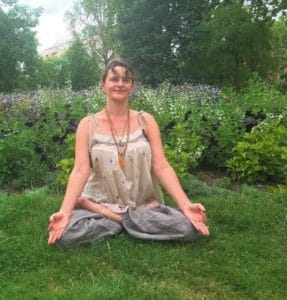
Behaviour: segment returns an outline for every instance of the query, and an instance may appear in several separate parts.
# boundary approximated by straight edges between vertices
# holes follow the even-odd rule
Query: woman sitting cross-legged
[[[173,169],[165,158],[159,128],[153,116],[145,112],[140,112],[130,109],[128,100],[134,84],[134,70],[123,61],[115,60],[109,64],[103,74],[100,84],[106,98],[106,106],[103,110],[82,119],[76,133],[75,162],[74,167],[70,175],[64,199],[59,211],[53,214],[50,218],[48,243],[64,247],[91,243],[103,238],[115,235],[124,230],[135,238],[147,240],[168,240],[193,241],[202,235],[209,236],[209,231],[206,222],[205,208],[201,204],[190,202],[183,190]],[[165,206],[160,191],[159,182],[175,201],[177,208]]]

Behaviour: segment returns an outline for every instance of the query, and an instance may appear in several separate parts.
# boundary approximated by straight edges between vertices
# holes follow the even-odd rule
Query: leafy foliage
[[[76,39],[68,51],[67,56],[69,65],[71,84],[73,90],[82,90],[91,86],[95,85],[95,83],[99,81],[99,71],[96,63],[85,48],[82,43],[79,39]]]
[[[65,54],[59,57],[52,57],[40,60],[38,65],[37,76],[37,82],[39,87],[44,88],[58,88],[71,87],[70,69],[69,65],[73,62],[68,60],[67,52]]]
[[[140,82],[156,87],[167,80],[175,84],[182,84],[188,82],[196,82],[214,84],[221,87],[227,84],[239,89],[245,85],[256,71],[262,79],[275,81],[282,92],[286,91],[285,76],[286,54],[284,40],[286,29],[284,15],[279,19],[273,18],[286,10],[287,5],[285,0],[244,1],[233,0],[223,1],[218,0],[206,1],[197,0],[191,1],[165,0],[156,0],[152,2],[147,0],[134,1],[126,0],[77,0],[72,11],[67,13],[67,19],[74,36],[75,42],[69,54],[59,58],[45,61],[37,56],[37,41],[33,30],[37,23],[41,10],[19,5],[16,0],[1,1],[0,14],[0,91],[29,90],[39,87],[71,87],[76,90],[94,86],[99,77],[99,70],[116,56],[120,56],[132,64],[137,69]]]
[[[180,62],[178,58],[187,56],[186,49],[186,45],[192,41],[194,29],[202,19],[210,4],[206,1],[167,1],[163,0],[149,1],[124,1],[118,1],[118,15],[120,46],[120,54],[135,66],[138,71],[140,80],[145,84],[149,84],[155,86],[163,81],[168,80],[174,83],[182,82],[182,75],[180,71]]]
[[[287,181],[287,129],[286,124],[284,125],[280,117],[274,118],[270,117],[251,130],[253,131],[245,134],[243,141],[239,142],[234,149],[233,157],[227,161],[227,166],[231,174],[234,179],[243,180],[252,183],[259,181],[263,182],[275,176],[277,181]]]
[[[272,60],[270,54],[270,36],[268,24],[255,21],[252,14],[241,4],[237,3],[232,5],[222,6],[217,7],[212,13],[212,17],[208,19],[200,25],[200,30],[194,46],[194,55],[190,57],[190,63],[186,65],[188,69],[194,67],[197,71],[197,78],[202,78],[211,84],[222,85],[229,84],[234,87],[241,88],[251,76],[253,72],[258,72],[262,78],[266,78],[267,74],[271,67]]]
[[[118,31],[118,27],[116,21],[116,13],[113,1],[101,0],[83,0],[75,2],[73,10],[66,14],[75,37],[84,43],[92,57],[94,62],[101,67],[106,65],[114,58],[118,51],[118,40],[116,37]]]
[[[272,18],[273,19],[284,12],[285,10],[286,12],[287,4],[285,0],[252,0],[254,1],[249,1],[248,5],[249,11],[253,14],[255,19],[260,21],[263,22],[272,22]],[[243,2],[244,4],[244,1],[240,1]]]
[[[1,187],[9,186],[17,189],[21,189],[33,186],[52,185],[55,180],[54,176],[56,169],[56,165],[64,156],[65,150],[64,141],[67,135],[75,131],[77,126],[78,121],[92,108],[83,101],[83,97],[68,98],[64,98],[61,92],[41,91],[34,99],[35,103],[29,99],[15,100],[2,108],[6,113],[1,115],[2,119],[0,130],[1,139],[0,156],[3,163],[3,167],[0,171]],[[99,101],[95,101],[97,105]]]
[[[185,124],[177,123],[170,131],[168,134],[166,143],[164,148],[166,156],[168,160],[176,172],[179,178],[183,179],[189,175],[191,169],[195,168],[198,164],[202,154],[204,147],[199,136],[192,135],[191,129]]]
[[[283,15],[271,26],[272,38],[272,52],[274,63],[273,68],[273,79],[281,91],[287,93],[287,74],[286,70],[287,64],[287,43],[286,45],[287,37],[287,15]]]
[[[38,60],[36,34],[31,30],[38,24],[38,18],[41,12],[41,9],[29,9],[28,7],[19,5],[14,1],[4,1],[4,4],[8,4],[5,10],[0,6],[0,55],[1,59],[0,66],[0,91],[11,91],[15,89],[31,89],[36,87],[36,72]]]
[[[181,180],[197,166],[208,165],[217,168],[226,168],[226,162],[233,158],[236,153],[232,150],[240,142],[246,142],[244,133],[253,134],[253,129],[268,120],[270,115],[281,115],[286,116],[286,97],[256,78],[250,80],[246,88],[239,93],[231,89],[225,89],[221,91],[213,87],[200,85],[173,86],[167,82],[154,89],[141,86],[137,86],[130,100],[130,104],[133,109],[146,111],[152,114],[158,122],[161,132],[166,154],[170,162],[176,170]],[[88,114],[98,111],[104,107],[105,103],[104,96],[98,87],[93,89],[77,92],[69,90],[46,90],[20,95],[6,95],[0,103],[1,110],[0,117],[0,153],[2,164],[0,171],[1,187],[24,188],[43,185],[61,187],[65,186],[68,175],[72,167],[74,155],[71,149],[74,145],[73,134],[80,119]],[[279,182],[283,180],[283,171],[277,167],[277,161],[269,160],[270,166],[274,175],[266,176],[261,180],[267,180],[271,177]],[[260,143],[267,143],[270,134],[273,145],[277,144],[273,139],[276,135],[271,132],[261,137]],[[277,151],[277,157],[283,148]],[[241,160],[238,164],[245,164]],[[258,151],[257,156],[261,155]]]
[[[65,140],[66,151],[65,152],[65,158],[59,161],[56,166],[59,171],[59,172],[56,179],[56,185],[62,188],[65,188],[67,184],[69,176],[71,172],[74,165],[74,152],[75,138],[75,134],[74,133],[68,135]]]

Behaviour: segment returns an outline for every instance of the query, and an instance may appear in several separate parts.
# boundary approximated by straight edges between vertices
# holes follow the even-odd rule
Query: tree
[[[262,22],[272,22],[274,18],[283,13],[286,12],[287,6],[287,1],[285,0],[219,0],[215,2],[217,2],[217,6],[228,6],[236,4],[240,4],[246,8],[252,15],[254,20]]]
[[[17,5],[17,1],[0,1],[0,58],[0,91],[8,92],[18,88],[34,88],[36,85],[36,80],[35,76],[38,57],[37,50],[37,42],[35,34],[32,30],[37,24],[41,9],[31,9],[25,6]]]
[[[217,7],[212,13],[212,17],[204,22],[200,27],[200,32],[198,35],[198,39],[193,49],[193,55],[185,66],[187,73],[192,68],[196,69],[197,79],[203,79],[209,83],[221,85],[224,84],[230,84],[239,89],[250,77],[253,72],[257,72],[265,79],[271,67],[272,61],[270,54],[270,38],[269,25],[266,23],[258,22],[253,19],[253,15],[243,6],[239,3],[230,5]]]
[[[263,22],[273,22],[274,18],[285,11],[286,11],[287,7],[287,1],[285,0],[250,0],[248,1],[240,1],[243,2],[249,9],[249,11],[253,16],[255,20]]]
[[[39,64],[37,70],[37,83],[42,87],[62,88],[70,85],[70,72],[68,58],[66,53],[59,57],[53,57],[45,59],[40,59]]]
[[[186,45],[192,42],[195,29],[202,20],[204,16],[210,8],[212,1],[202,1],[196,0],[192,1],[174,0],[156,0],[152,1],[144,0],[135,1],[123,0],[119,0],[117,6],[119,28],[120,48],[120,55],[134,65],[138,71],[140,80],[145,83],[155,85],[167,80],[177,83],[182,80],[180,71],[181,62],[188,54],[186,51]]]
[[[105,0],[79,0],[75,5],[72,12],[67,13],[67,17],[70,23],[70,27],[75,37],[81,40],[96,63],[102,67],[108,64],[116,55],[118,51],[118,40],[116,39],[117,31],[117,27],[114,7],[111,1]]]
[[[274,60],[274,68],[273,72],[275,76],[275,81],[278,81],[279,87],[282,91],[286,92],[287,90],[287,33],[287,16],[283,15],[275,22],[273,24],[271,28],[272,36],[272,53]]]
[[[99,72],[97,64],[93,61],[93,57],[90,56],[80,40],[76,39],[70,48],[67,53],[72,89],[75,90],[79,90],[84,89],[93,85],[99,80]]]
[[[120,55],[136,67],[139,74],[140,81],[147,84],[158,84],[166,79],[170,79],[177,73],[176,66],[172,49],[172,36],[169,29],[171,21],[171,17],[169,9],[169,2],[162,0],[157,0],[153,1],[136,1],[124,6],[124,12],[119,15],[119,35],[121,42]]]

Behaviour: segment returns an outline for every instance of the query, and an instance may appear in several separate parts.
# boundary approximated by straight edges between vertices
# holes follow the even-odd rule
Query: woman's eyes
[[[126,83],[131,82],[132,79],[130,77],[126,77],[121,80]],[[110,77],[110,79],[112,82],[116,82],[120,80],[120,78],[118,77]]]

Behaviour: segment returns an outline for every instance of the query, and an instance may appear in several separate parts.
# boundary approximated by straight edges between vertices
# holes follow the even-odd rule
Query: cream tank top
[[[91,173],[82,193],[81,196],[106,206],[116,213],[124,213],[129,206],[135,207],[139,207],[147,205],[153,202],[162,203],[163,199],[158,182],[151,170],[151,150],[149,142],[145,135],[141,122],[145,119],[142,112],[139,112],[137,117],[139,126],[130,136],[125,156],[125,168],[121,168],[118,161],[118,152],[112,136],[99,134],[96,129],[97,119],[94,115],[90,117],[90,129],[89,148],[91,163]],[[125,146],[127,140],[127,136],[123,136],[122,142]]]

